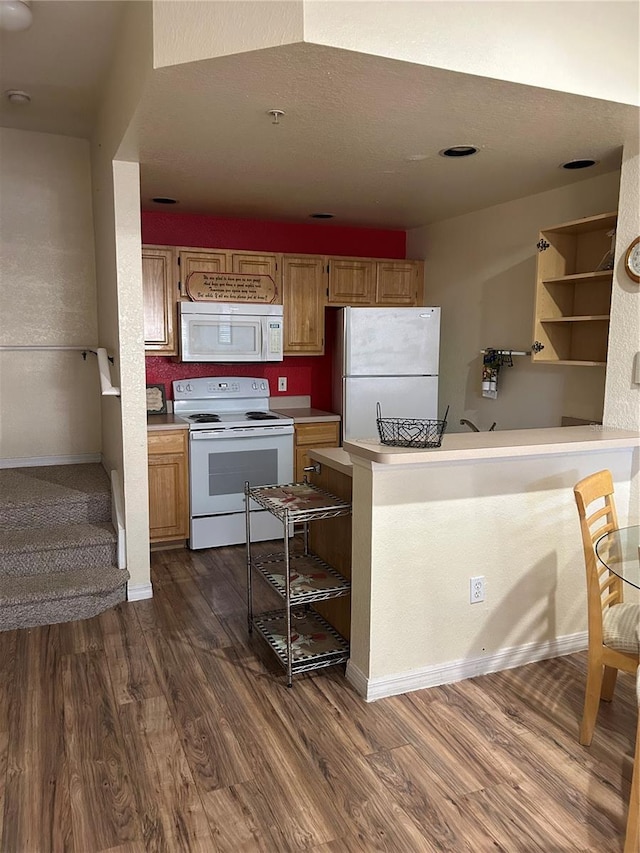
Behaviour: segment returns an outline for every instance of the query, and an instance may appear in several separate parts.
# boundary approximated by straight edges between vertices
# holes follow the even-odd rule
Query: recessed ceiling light
[[[471,156],[478,152],[478,148],[471,145],[458,145],[443,149],[438,153],[442,156],[452,158],[459,158]]]
[[[329,213],[315,213],[310,215],[310,218],[321,219],[329,219],[334,218],[334,215]]]
[[[170,205],[178,203],[176,199],[168,197],[155,197],[150,200],[156,203],[161,204]]]
[[[562,164],[562,168],[570,170],[574,170],[588,168],[594,166],[598,161],[591,159],[575,159]]]
[[[7,90],[4,94],[10,103],[21,104],[28,104],[31,100],[31,96],[27,92],[19,90]]]

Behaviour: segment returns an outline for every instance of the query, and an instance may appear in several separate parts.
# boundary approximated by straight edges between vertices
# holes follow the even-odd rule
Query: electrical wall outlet
[[[482,602],[485,600],[485,580],[484,576],[470,577],[470,604]]]
[[[282,392],[287,390],[287,377],[278,377],[278,391]]]

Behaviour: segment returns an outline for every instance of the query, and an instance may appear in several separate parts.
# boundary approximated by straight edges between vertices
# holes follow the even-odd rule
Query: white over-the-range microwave
[[[283,361],[283,305],[245,303],[203,302],[179,302],[180,350],[181,362],[260,362]]]

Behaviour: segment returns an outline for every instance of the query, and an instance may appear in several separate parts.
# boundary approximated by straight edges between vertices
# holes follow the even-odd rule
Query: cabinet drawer
[[[339,439],[339,422],[324,422],[301,424],[295,425],[296,446],[319,446],[324,445],[337,446]]]
[[[186,453],[187,447],[187,430],[160,430],[148,432],[148,451],[149,455],[178,453]]]

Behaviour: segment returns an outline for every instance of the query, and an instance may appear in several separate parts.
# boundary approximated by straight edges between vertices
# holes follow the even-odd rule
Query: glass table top
[[[601,562],[615,574],[634,587],[640,589],[640,525],[634,525],[604,534],[595,542],[595,551]]]

